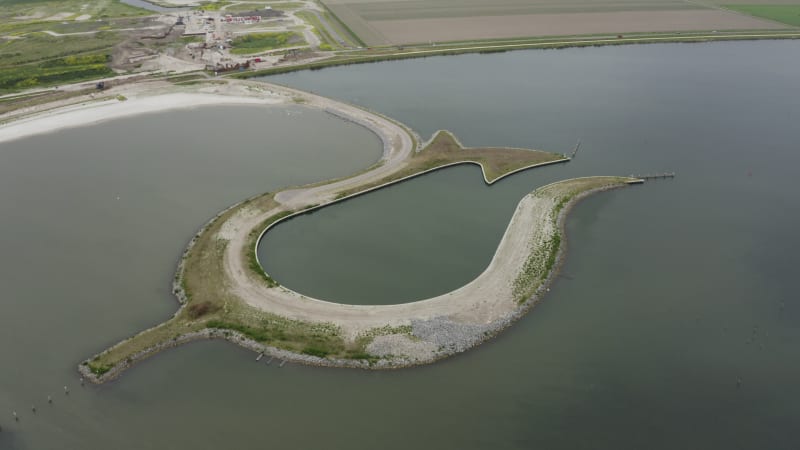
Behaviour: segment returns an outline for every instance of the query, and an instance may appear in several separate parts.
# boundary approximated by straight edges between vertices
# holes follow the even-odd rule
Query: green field
[[[794,26],[800,26],[800,5],[726,5],[727,8],[754,16],[771,20]]]
[[[736,3],[740,0],[559,0],[498,0],[489,2],[474,0],[321,0],[355,35],[370,46],[401,45],[508,38],[604,34],[610,35],[653,32],[680,32],[738,30],[761,30],[777,28],[778,23],[761,20],[765,18],[788,24],[796,24],[795,8],[800,4],[799,0],[764,0],[765,5],[784,4],[788,6],[749,6],[761,4],[759,0],[741,0],[743,7],[720,8],[721,4]],[[740,10],[749,14],[738,14]]]
[[[231,53],[236,54],[253,54],[269,50],[282,48],[297,45],[301,45],[305,43],[301,36],[293,32],[282,32],[280,33],[254,33],[241,36],[234,39],[232,43]]]
[[[113,47],[123,41],[125,36],[110,29],[135,27],[149,19],[138,17],[150,12],[123,4],[116,0],[101,0],[90,2],[79,0],[44,1],[36,0],[0,0],[0,93],[4,94],[29,88],[68,83],[114,75],[109,63]],[[45,31],[64,35],[48,35]]]
[[[7,25],[18,22],[45,22],[50,21],[57,22],[65,20],[73,20],[77,17],[87,15],[94,20],[103,18],[148,15],[153,13],[142,9],[129,6],[122,3],[117,0],[95,0],[91,1],[77,0],[0,0],[0,24]]]
[[[4,94],[28,88],[67,83],[113,75],[108,63],[112,47],[120,40],[115,33],[101,32],[93,35],[83,36],[67,36],[57,37],[39,33],[30,34],[19,39],[0,42],[0,93]]]
[[[676,0],[563,0],[556,2],[545,0],[505,0],[485,1],[463,0],[385,1],[370,1],[328,0],[323,3],[336,10],[348,9],[366,21],[426,19],[433,18],[468,17],[552,13],[632,11],[687,9],[700,9],[700,6]]]
[[[697,5],[679,0],[564,0],[556,2],[549,0],[498,0],[489,2],[473,0],[400,0],[389,1],[322,0],[325,5],[359,38],[370,45],[389,44],[380,31],[382,21],[463,18],[474,18],[490,16],[514,16],[519,15],[584,12],[655,11],[702,9]]]

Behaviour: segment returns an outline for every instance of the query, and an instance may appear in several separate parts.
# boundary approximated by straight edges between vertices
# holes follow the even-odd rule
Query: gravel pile
[[[444,317],[438,317],[433,319],[423,320],[412,320],[412,334],[417,338],[435,345],[439,354],[450,354],[464,351],[481,342],[497,328],[496,324],[481,325],[460,323]]]

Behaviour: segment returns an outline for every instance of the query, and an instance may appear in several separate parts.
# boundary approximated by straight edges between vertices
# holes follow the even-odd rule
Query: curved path
[[[414,322],[445,318],[449,321],[479,326],[487,325],[506,318],[517,310],[529,296],[521,299],[514,292],[515,284],[535,250],[546,245],[558,231],[559,223],[552,217],[557,204],[564,197],[577,198],[579,194],[620,186],[633,181],[616,177],[592,177],[558,182],[538,189],[521,200],[488,267],[475,279],[461,288],[433,298],[410,303],[390,305],[345,305],[307,297],[285,288],[268,287],[261,279],[255,277],[249,267],[245,267],[247,235],[266,219],[280,212],[283,208],[276,208],[259,215],[252,215],[246,208],[226,221],[226,235],[216,237],[220,239],[230,238],[225,255],[225,271],[232,293],[253,307],[296,320],[312,322],[329,322],[341,327],[347,337],[352,339],[371,329],[388,326],[395,327],[410,325]],[[309,200],[326,198],[328,191],[314,188],[301,194]],[[543,278],[548,275],[542,270],[540,274]]]

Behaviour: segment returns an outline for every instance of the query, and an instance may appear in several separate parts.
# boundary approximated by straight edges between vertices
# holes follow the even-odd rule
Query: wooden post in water
[[[572,153],[570,158],[573,159],[576,155],[581,145],[581,139],[578,139],[578,141]]]

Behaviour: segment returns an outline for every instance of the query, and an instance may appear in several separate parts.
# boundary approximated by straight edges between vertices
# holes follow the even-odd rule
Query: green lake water
[[[524,172],[486,188],[476,167],[451,168],[285,222],[268,233],[260,249],[266,269],[288,287],[322,298],[366,304],[410,301],[454,289],[485,268],[519,199],[538,186],[572,176],[676,171],[677,178],[592,196],[574,209],[567,223],[568,255],[561,275],[541,304],[497,339],[474,350],[430,366],[387,373],[258,364],[253,354],[223,342],[196,343],[160,354],[106,386],[79,388],[74,364],[103,347],[169,317],[177,306],[168,291],[176,260],[193,232],[217,211],[251,194],[355,172],[375,162],[381,150],[376,137],[355,125],[301,108],[209,108],[144,116],[2,144],[0,148],[0,356],[0,449],[439,448],[638,449],[642,448],[789,449],[800,448],[800,360],[800,309],[794,287],[798,264],[800,206],[794,174],[800,162],[796,131],[800,113],[798,42],[634,46],[461,56],[355,66],[272,77],[276,81],[361,104],[403,121],[425,136],[440,128],[452,129],[466,145],[522,146],[567,153],[582,138],[579,156],[568,164]],[[23,417],[15,424],[12,409]]]

